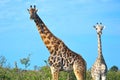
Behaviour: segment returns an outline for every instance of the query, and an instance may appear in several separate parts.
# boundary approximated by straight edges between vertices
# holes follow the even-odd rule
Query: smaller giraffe
[[[104,58],[102,54],[102,48],[101,39],[102,31],[104,27],[101,22],[99,25],[97,22],[97,25],[93,27],[96,29],[98,38],[98,56],[96,60],[91,69],[91,73],[92,77],[93,80],[106,80],[107,66],[105,62]]]

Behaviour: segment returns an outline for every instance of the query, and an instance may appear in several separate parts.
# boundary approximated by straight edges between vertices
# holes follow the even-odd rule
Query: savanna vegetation
[[[11,66],[6,65],[6,61],[7,61],[5,57],[4,56],[0,56],[0,80],[51,80],[52,76],[51,78],[51,72],[48,64],[47,63],[47,61],[43,61],[46,63],[46,65],[41,67],[35,66],[34,65],[34,70],[27,70],[27,66],[28,68],[30,64],[30,55],[26,58],[24,58],[20,59],[21,64],[22,64],[26,67],[23,69],[19,69],[17,65],[17,62],[15,62],[14,68],[9,67]],[[107,76],[107,80],[120,80],[120,71],[117,66],[112,66],[108,71]],[[66,72],[60,72],[60,75],[59,80],[76,80],[75,76],[73,72],[68,72],[70,73]],[[86,80],[91,80],[90,70],[91,69],[87,70],[86,75]]]

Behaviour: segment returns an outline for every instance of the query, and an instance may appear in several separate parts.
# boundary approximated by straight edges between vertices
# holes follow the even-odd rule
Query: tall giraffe
[[[91,73],[92,77],[93,80],[106,80],[107,66],[104,59],[102,52],[102,46],[101,39],[102,31],[104,27],[101,22],[99,25],[98,22],[96,26],[93,27],[95,28],[97,32],[98,44],[98,56],[96,60],[91,69]]]
[[[48,60],[50,67],[52,75],[52,79],[54,80],[58,80],[59,75],[59,71],[63,70],[64,71],[71,71],[73,70],[75,75],[77,79],[78,80],[85,80],[86,68],[86,63],[84,59],[83,60],[82,56],[74,52],[67,47],[62,40],[61,40],[52,34],[48,28],[46,26],[39,16],[38,17],[36,6],[35,8],[35,5],[33,9],[31,5],[29,10],[28,8],[28,10],[30,14],[30,19],[33,19],[36,24],[37,27],[43,41],[48,49],[50,53],[50,56]]]

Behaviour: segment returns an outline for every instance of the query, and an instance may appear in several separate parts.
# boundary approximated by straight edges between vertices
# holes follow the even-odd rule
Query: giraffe
[[[106,80],[107,66],[104,59],[102,52],[102,48],[101,39],[102,31],[104,27],[102,24],[103,23],[97,23],[97,25],[93,27],[95,28],[97,32],[98,44],[98,56],[96,60],[91,69],[91,75],[93,80]]]
[[[39,16],[38,16],[36,7],[34,4],[34,7],[30,6],[30,9],[28,9],[30,15],[30,19],[34,20],[35,23],[37,27],[38,31],[39,32],[41,37],[43,41],[50,53],[49,59],[48,60],[50,67],[52,76],[52,80],[58,80],[59,76],[59,72],[62,71],[74,71],[75,77],[76,75],[77,80],[85,80],[86,70],[86,62],[82,56],[74,52],[67,47],[62,40],[61,40],[55,36],[50,31],[46,26]]]

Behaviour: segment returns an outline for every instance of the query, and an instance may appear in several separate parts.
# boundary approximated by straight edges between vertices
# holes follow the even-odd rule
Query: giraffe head
[[[37,13],[38,9],[37,11],[35,4],[33,9],[31,4],[30,9],[27,9],[30,15],[30,19],[35,19],[35,17]]]
[[[97,34],[101,35],[102,34],[102,30],[106,27],[101,24],[103,23],[98,23],[94,26],[95,30],[96,28]]]

